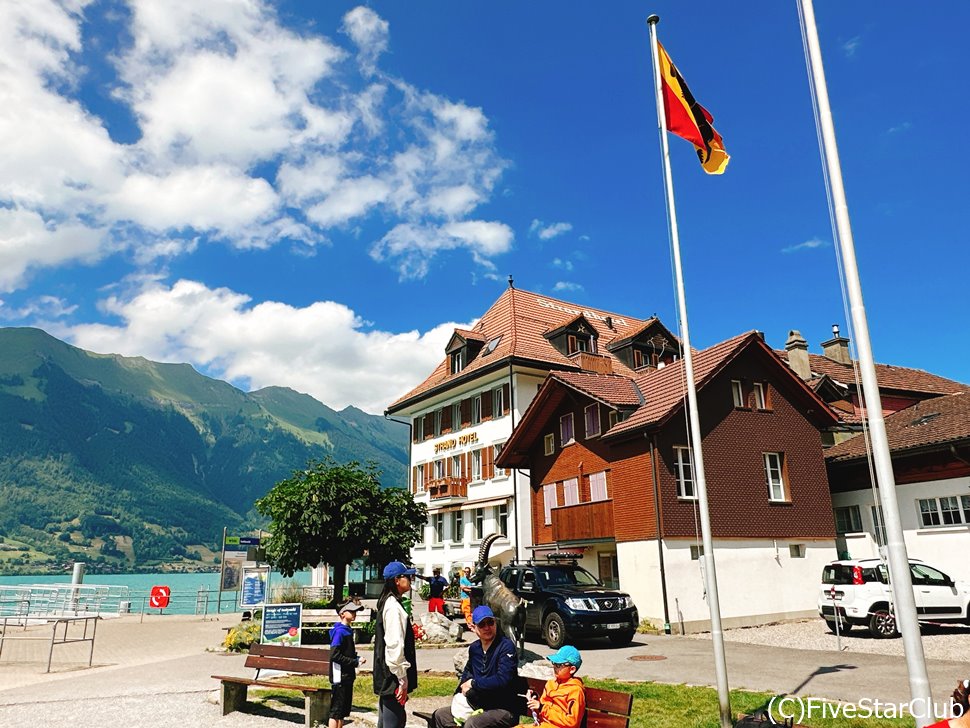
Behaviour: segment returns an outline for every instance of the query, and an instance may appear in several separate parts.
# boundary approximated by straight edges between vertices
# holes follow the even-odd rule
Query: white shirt
[[[389,671],[396,676],[401,684],[406,684],[407,678],[407,671],[411,664],[405,657],[404,649],[405,643],[405,631],[407,627],[408,616],[404,608],[396,598],[388,597],[384,604],[382,612],[382,619],[384,627],[384,653],[385,663]]]

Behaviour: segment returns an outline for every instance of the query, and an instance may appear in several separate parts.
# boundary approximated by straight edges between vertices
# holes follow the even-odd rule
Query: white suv
[[[818,604],[819,613],[831,630],[835,630],[837,617],[841,632],[847,632],[855,625],[866,625],[873,636],[881,639],[898,636],[895,619],[887,567],[880,559],[869,559],[836,561],[824,566]],[[970,622],[970,584],[955,581],[939,570],[915,559],[909,559],[918,617],[919,621],[940,622]]]

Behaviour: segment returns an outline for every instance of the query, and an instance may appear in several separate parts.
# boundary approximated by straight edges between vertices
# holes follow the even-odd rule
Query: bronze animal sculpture
[[[499,622],[502,630],[518,647],[520,654],[524,648],[524,633],[527,602],[516,596],[499,578],[488,564],[488,556],[491,545],[496,540],[501,538],[501,534],[494,533],[487,536],[481,543],[476,569],[469,581],[482,584],[482,602],[491,608]]]

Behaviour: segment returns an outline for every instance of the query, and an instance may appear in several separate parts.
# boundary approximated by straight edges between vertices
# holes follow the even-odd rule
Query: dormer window
[[[567,356],[572,356],[583,352],[596,353],[598,333],[584,316],[578,315],[559,326],[544,333],[544,335],[559,352]]]
[[[455,352],[450,355],[451,361],[451,373],[456,374],[460,372],[464,369],[465,363],[464,359],[465,357],[465,353],[464,348]]]
[[[462,329],[456,329],[448,343],[445,350],[449,360],[449,369],[451,374],[457,374],[463,371],[482,349],[485,344],[485,337],[480,333]]]

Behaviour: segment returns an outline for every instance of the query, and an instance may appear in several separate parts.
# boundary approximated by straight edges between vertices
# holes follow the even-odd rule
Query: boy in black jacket
[[[362,606],[351,601],[337,608],[339,620],[331,631],[330,666],[330,681],[332,686],[331,707],[328,728],[342,728],[344,720],[350,713],[353,696],[353,686],[356,676],[356,669],[364,660],[357,655],[351,625]]]

